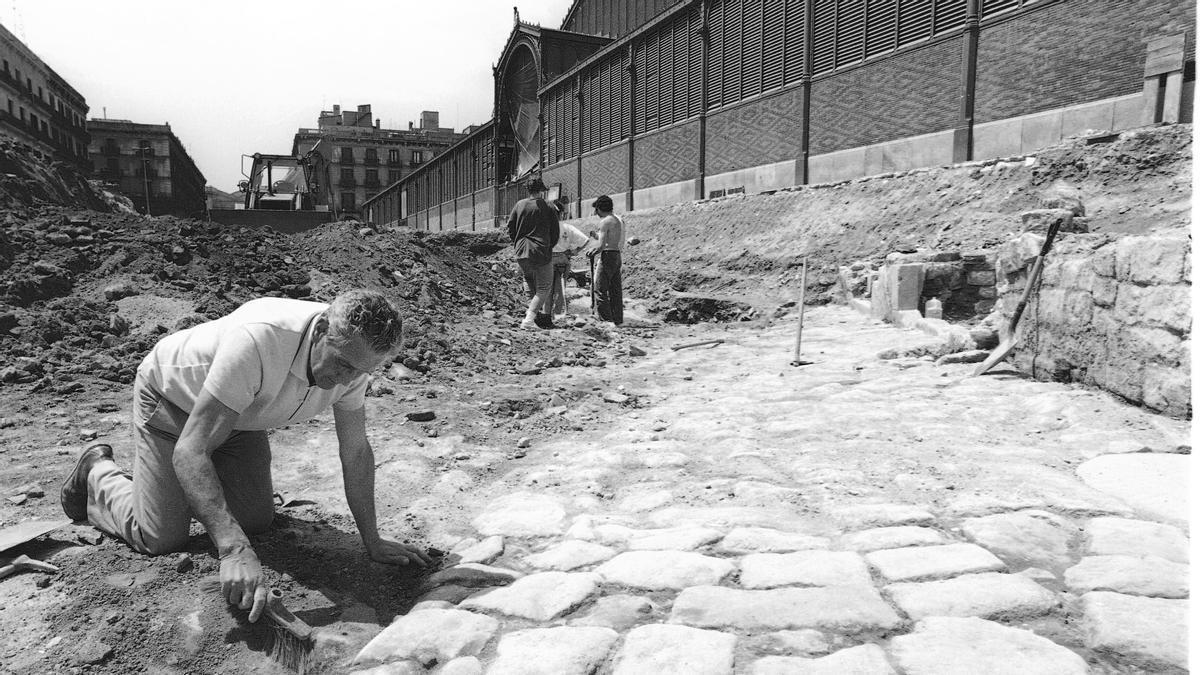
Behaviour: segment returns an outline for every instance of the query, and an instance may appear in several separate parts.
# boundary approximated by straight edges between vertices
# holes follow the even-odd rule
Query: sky
[[[149,124],[169,123],[211,186],[231,193],[242,178],[242,155],[256,152],[288,154],[298,128],[316,128],[319,111],[369,104],[384,128],[407,128],[410,121],[419,124],[421,110],[439,110],[441,127],[462,128],[487,121],[492,114],[493,67],[512,29],[514,4],[524,22],[558,29],[572,0],[330,0],[326,2],[265,0],[0,0],[0,22],[86,98],[90,118],[124,119]]]

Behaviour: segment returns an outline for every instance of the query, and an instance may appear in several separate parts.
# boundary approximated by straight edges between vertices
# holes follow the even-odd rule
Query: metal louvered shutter
[[[743,0],[727,0],[726,4],[723,31],[724,43],[722,53],[723,63],[722,100],[726,104],[740,100],[742,84],[744,77],[744,67],[741,62],[742,56],[741,42],[743,16],[742,9]]]
[[[864,0],[838,0],[837,22],[836,65],[840,67],[854,63],[863,59],[865,42],[865,27],[864,23],[865,13]]]
[[[688,16],[677,18],[672,29],[673,39],[673,86],[674,92],[672,121],[677,122],[689,118],[689,102],[690,94],[689,75],[691,68],[689,42],[690,34]]]
[[[742,29],[741,33],[743,74],[741,96],[746,99],[762,92],[763,63],[763,42],[762,38],[763,26],[763,0],[743,0]]]
[[[967,6],[968,0],[934,0],[934,25],[933,32],[937,34],[963,28],[966,22]]]
[[[766,91],[780,86],[784,83],[785,73],[785,47],[786,43],[785,20],[785,0],[766,0],[763,4],[762,27],[763,60],[762,69],[762,90]]]
[[[673,87],[672,78],[672,52],[671,33],[659,30],[658,36],[657,63],[658,87],[657,110],[658,114],[656,129],[671,124]]]
[[[931,37],[933,30],[933,0],[900,0],[900,13],[898,25],[898,45],[902,46]]]
[[[619,80],[620,86],[620,111],[619,138],[628,138],[631,134],[630,126],[631,104],[630,72],[626,61],[623,58],[620,62]]]
[[[601,77],[600,108],[602,112],[601,146],[606,146],[615,142],[617,135],[619,100],[616,95],[614,78],[615,72],[613,60],[611,58],[600,69]]]
[[[723,104],[722,83],[724,76],[724,59],[723,55],[724,41],[724,8],[726,0],[716,0],[709,6],[708,25],[708,38],[709,44],[708,61],[707,106],[712,109]]]
[[[803,77],[805,46],[805,16],[807,4],[804,0],[784,0],[784,12],[783,40],[784,48],[784,81],[789,84],[800,81]]]
[[[836,59],[835,48],[837,41],[837,0],[813,0],[814,5],[813,56],[813,75],[831,71],[836,67]]]
[[[866,56],[869,57],[893,50],[897,45],[897,0],[867,0],[866,13]]]
[[[699,32],[700,15],[699,11],[689,12],[687,27],[688,59],[688,101],[687,116],[691,117],[699,114],[703,108],[702,96],[704,71],[701,66],[702,60],[702,37]]]
[[[986,18],[993,15],[1018,8],[1021,4],[1021,0],[982,0],[982,17]]]
[[[659,127],[659,101],[661,94],[659,86],[659,38],[656,34],[648,38],[645,43],[645,64],[642,72],[644,112],[644,131],[650,131]]]

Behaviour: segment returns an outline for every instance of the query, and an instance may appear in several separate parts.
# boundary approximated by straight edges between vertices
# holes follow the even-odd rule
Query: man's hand
[[[423,567],[432,564],[432,558],[416,547],[384,539],[380,539],[373,544],[367,546],[370,557],[376,562],[388,564],[406,565],[413,563]]]
[[[220,570],[221,592],[228,603],[235,605],[242,609],[249,609],[249,622],[256,622],[265,607],[267,596],[267,588],[262,583],[262,568],[257,556],[250,547],[238,545],[220,556]]]

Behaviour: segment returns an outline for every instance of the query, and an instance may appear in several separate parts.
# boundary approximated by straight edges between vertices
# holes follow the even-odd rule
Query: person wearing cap
[[[378,291],[354,290],[339,295],[329,304],[282,298],[262,298],[249,301],[226,316],[169,335],[160,340],[139,365],[133,388],[134,459],[131,473],[115,464],[112,446],[98,443],[84,451],[60,489],[63,511],[74,521],[87,521],[141,553],[159,555],[184,549],[193,517],[204,526],[219,555],[221,592],[228,602],[250,611],[249,621],[256,621],[264,609],[268,588],[250,537],[268,530],[274,516],[269,429],[304,421],[332,407],[347,502],[370,559],[383,563],[426,566],[433,561],[417,547],[381,538],[377,528],[374,485],[375,457],[366,435],[364,397],[370,373],[391,360],[402,344],[402,320],[396,307]]]
[[[508,217],[507,230],[514,249],[514,256],[520,268],[530,295],[524,318],[519,325],[521,329],[553,328],[549,307],[553,274],[552,249],[558,243],[560,231],[558,211],[545,200],[547,187],[540,178],[533,178],[527,186],[530,197],[517,201]]]
[[[601,195],[594,200],[592,205],[595,213],[601,220],[598,228],[597,265],[595,282],[596,300],[596,312],[600,319],[620,326],[623,322],[622,263],[623,233],[624,225],[622,220],[613,213],[613,201],[608,195]]]

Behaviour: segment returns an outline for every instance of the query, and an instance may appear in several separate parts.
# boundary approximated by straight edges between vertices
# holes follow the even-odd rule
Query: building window
[[[368,164],[377,164],[379,160],[377,150],[373,148],[369,148],[365,150],[365,162]]]
[[[379,187],[379,175],[377,169],[367,169],[365,173],[365,184],[368,186],[372,186]]]
[[[354,163],[354,159],[353,148],[347,147],[341,147],[341,155],[340,159],[341,163]]]
[[[106,171],[109,177],[115,179],[120,177],[119,159],[115,157],[109,157],[106,161]]]
[[[389,184],[394,183],[400,180],[401,176],[401,171],[399,170],[392,169],[388,171],[388,180]]]
[[[398,163],[400,160],[400,151],[397,149],[388,149],[388,162],[392,164]]]
[[[414,150],[411,154],[411,164],[416,165],[422,163],[422,151],[418,150]]]
[[[355,201],[355,193],[351,192],[343,192],[340,194],[341,206],[342,211],[352,211],[356,210]]]
[[[340,172],[340,182],[343,184],[354,184],[354,170],[349,168],[343,168]]]

